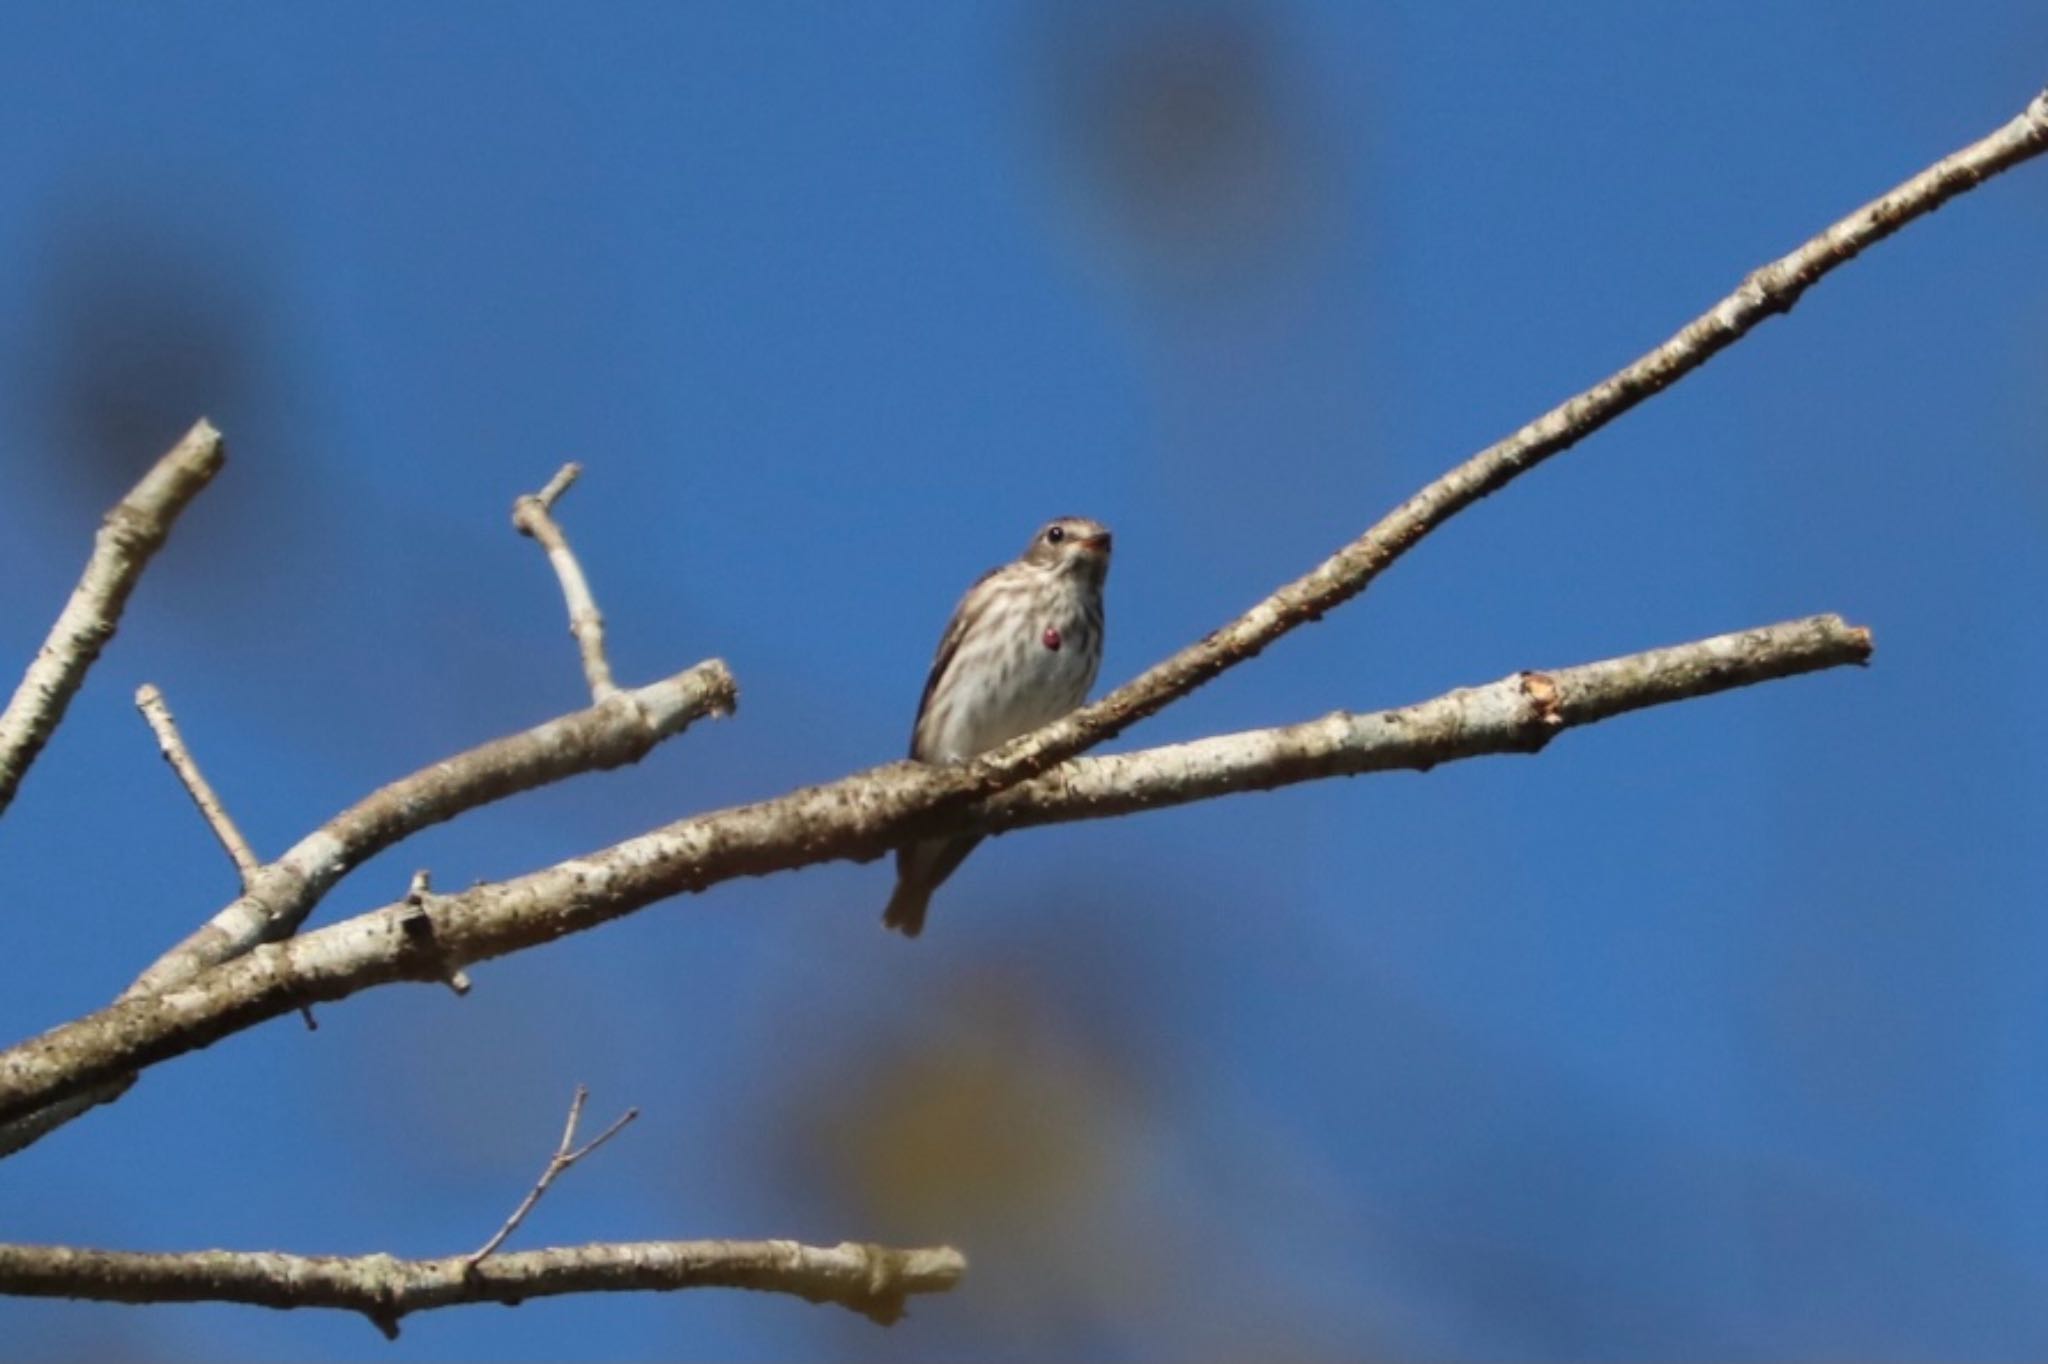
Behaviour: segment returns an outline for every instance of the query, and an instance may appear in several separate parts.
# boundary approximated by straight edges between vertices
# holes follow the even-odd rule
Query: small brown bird
[[[1093,684],[1101,661],[1104,634],[1103,591],[1113,538],[1106,527],[1085,518],[1063,517],[1037,531],[1021,558],[985,573],[964,595],[944,632],[924,688],[912,734],[909,757],[927,763],[961,762],[1051,722],[1081,704]],[[909,844],[898,851],[898,882],[884,914],[884,924],[914,938],[922,930],[930,897],[981,839],[969,834]]]

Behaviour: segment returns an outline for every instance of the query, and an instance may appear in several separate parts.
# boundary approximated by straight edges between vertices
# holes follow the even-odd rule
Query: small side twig
[[[431,875],[428,869],[419,869],[413,874],[403,901],[408,913],[403,922],[406,933],[439,960],[442,956],[427,906],[431,891]],[[467,996],[472,988],[472,981],[462,969],[448,970],[442,959],[443,981],[458,996]]]
[[[145,683],[136,692],[135,704],[153,732],[161,752],[236,868],[241,890],[246,894],[261,866],[261,861],[200,769],[184,741],[161,690],[155,684]],[[310,1005],[301,1005],[299,1011],[308,1031],[317,1031],[319,1025]]]
[[[153,732],[163,756],[235,866],[244,891],[262,864],[196,763],[184,741],[161,690],[155,684],[145,683],[136,691],[135,704]]]
[[[579,1084],[574,1093],[561,1139],[555,1152],[532,1188],[496,1233],[464,1259],[465,1273],[472,1272],[508,1239],[535,1207],[555,1179],[602,1146],[638,1116],[638,1108],[629,1108],[599,1135],[581,1146],[574,1145],[582,1113],[588,1097],[587,1087]]]
[[[568,611],[571,632],[577,642],[585,675],[594,701],[601,703],[618,691],[605,653],[604,623],[581,567],[551,512],[554,504],[573,484],[582,472],[579,464],[572,462],[565,464],[539,493],[521,496],[514,504],[513,523],[519,532],[537,541],[544,549],[560,583]]]

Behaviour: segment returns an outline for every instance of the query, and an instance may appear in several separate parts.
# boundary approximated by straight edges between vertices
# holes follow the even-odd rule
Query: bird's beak
[[[1097,554],[1108,555],[1112,547],[1112,535],[1106,531],[1099,534],[1083,539],[1081,543],[1083,547]]]

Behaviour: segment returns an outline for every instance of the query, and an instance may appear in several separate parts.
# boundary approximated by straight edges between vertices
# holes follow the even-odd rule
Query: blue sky
[[[681,816],[896,757],[944,615],[967,582],[1054,513],[1091,514],[1116,528],[1106,685],[1225,621],[1450,464],[1658,342],[1763,261],[2017,111],[2040,85],[2048,13],[2025,3],[1550,7],[1046,1],[956,6],[44,6],[15,15],[0,63],[12,117],[0,121],[0,657],[26,662],[72,582],[99,510],[199,413],[229,433],[231,466],[188,516],[0,831],[0,1026],[19,1037],[98,1005],[229,895],[229,875],[127,703],[155,680],[258,849],[273,853],[380,781],[580,702],[555,586],[507,512],[569,457],[588,471],[562,507],[631,682],[723,655],[741,679],[742,709],[622,773],[577,780],[439,830],[355,873],[316,922],[391,900],[417,865],[447,885],[512,874]],[[1876,664],[1614,721],[1523,758],[1344,782],[992,842],[948,885],[916,945],[881,933],[884,867],[834,867],[723,888],[479,972],[474,996],[387,989],[163,1067],[122,1102],[0,1168],[5,1238],[126,1247],[453,1253],[488,1236],[540,1167],[574,1083],[642,1120],[548,1197],[519,1243],[720,1235],[958,1241],[974,1273],[889,1334],[801,1303],[728,1294],[570,1300],[415,1317],[395,1346],[340,1315],[0,1302],[0,1332],[21,1358],[1073,1357],[2014,1357],[2048,1353],[2047,1008],[2047,724],[2036,701],[2048,515],[2048,166],[1985,187],[1858,261],[1712,366],[1438,534],[1362,599],[1125,736],[1132,745],[1414,700],[1449,687],[1831,609],[1876,630]]]

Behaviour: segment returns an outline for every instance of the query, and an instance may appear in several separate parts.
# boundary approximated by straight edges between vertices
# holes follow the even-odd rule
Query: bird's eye
[[[1062,542],[1066,536],[1064,527],[1056,525],[1049,528],[1044,535],[1048,543],[1057,544]]]

